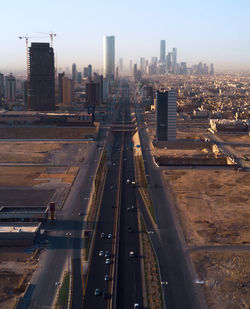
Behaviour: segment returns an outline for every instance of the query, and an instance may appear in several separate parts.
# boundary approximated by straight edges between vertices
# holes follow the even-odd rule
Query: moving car
[[[104,280],[105,281],[109,281],[110,279],[109,275],[105,275]]]
[[[94,295],[97,296],[101,295],[101,289],[97,288],[96,287]]]
[[[107,258],[105,262],[105,264],[110,264],[111,263],[111,259],[109,258]]]
[[[130,251],[130,257],[134,257],[135,256],[134,251]]]

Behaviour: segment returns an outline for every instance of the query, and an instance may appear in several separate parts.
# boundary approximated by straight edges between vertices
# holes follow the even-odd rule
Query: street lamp
[[[67,238],[68,251],[67,252],[68,266],[68,271],[70,274],[70,259],[69,248],[69,244],[70,238],[69,238],[72,234],[69,232],[68,232],[65,234]]]

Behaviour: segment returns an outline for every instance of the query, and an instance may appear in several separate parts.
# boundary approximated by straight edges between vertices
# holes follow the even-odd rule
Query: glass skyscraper
[[[113,36],[106,36],[104,37],[103,48],[103,57],[104,73],[104,77],[114,79],[115,73],[115,37]]]
[[[161,40],[160,43],[160,62],[164,63],[166,59],[166,42],[165,40]]]

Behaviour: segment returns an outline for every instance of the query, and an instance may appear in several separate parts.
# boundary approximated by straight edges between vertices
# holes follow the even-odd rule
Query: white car
[[[105,264],[110,264],[111,263],[111,259],[109,258],[107,258],[105,262]]]
[[[130,251],[130,256],[131,258],[135,256],[134,251]]]

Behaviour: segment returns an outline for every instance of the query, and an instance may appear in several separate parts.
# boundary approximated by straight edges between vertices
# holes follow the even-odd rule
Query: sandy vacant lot
[[[201,169],[187,170],[168,170],[163,172],[165,182],[170,187],[175,203],[176,209],[185,239],[188,246],[216,246],[207,252],[206,247],[199,249],[199,253],[194,252],[190,254],[200,280],[205,280],[203,287],[205,296],[210,309],[247,309],[250,303],[249,297],[250,293],[249,277],[250,273],[250,252],[241,252],[239,247],[232,247],[229,249],[228,245],[240,245],[245,246],[250,244],[250,173],[231,170],[199,170]],[[227,245],[227,251],[223,251],[223,247],[217,247]]]
[[[226,142],[239,143],[249,143],[250,145],[250,136],[247,134],[228,134],[216,133],[216,135],[217,135]]]
[[[90,137],[95,137],[98,132],[98,127],[31,127],[33,128],[25,127],[2,127],[0,131],[0,138],[5,139],[63,139],[84,139]]]
[[[201,245],[232,244],[243,244],[250,241],[250,173],[240,172],[232,170],[183,170],[179,171],[169,170],[164,172],[164,178],[171,187],[175,201],[177,210],[183,229],[186,241],[188,245]]]
[[[195,266],[200,280],[204,280],[203,288],[208,302],[209,308],[214,309],[245,309],[249,308],[250,300],[250,283],[249,279],[250,271],[250,253],[227,253],[205,252],[201,254],[199,253],[192,254],[192,257],[195,262]]]
[[[17,167],[2,166],[0,169],[0,185],[1,187],[12,186],[32,186],[41,183],[49,182],[46,179],[40,180],[37,179],[40,175],[46,171],[46,168],[44,167],[28,166],[30,167],[15,166]]]
[[[49,152],[60,149],[62,146],[62,144],[54,142],[54,143],[35,142],[31,143],[25,142],[15,142],[17,143],[9,142],[0,142],[0,163],[28,163],[26,162],[38,163],[43,162],[44,159]]]
[[[214,156],[212,151],[208,148],[205,148],[195,147],[195,144],[193,148],[194,149],[165,149],[155,148],[155,152],[157,156],[178,157],[176,158],[183,157],[199,157],[210,156]]]
[[[37,260],[33,260],[31,253],[25,253],[23,248],[9,248],[3,247],[5,248],[0,248],[0,308],[13,308],[15,301],[13,295],[17,296],[20,295],[13,290],[17,288],[20,281],[24,274],[30,276],[36,267]]]

